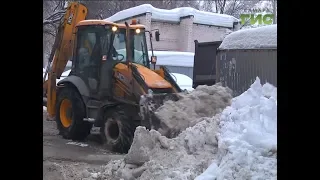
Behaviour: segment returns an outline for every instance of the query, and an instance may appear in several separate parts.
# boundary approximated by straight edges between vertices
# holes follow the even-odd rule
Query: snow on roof
[[[194,16],[194,23],[202,24],[219,26],[232,28],[234,22],[239,22],[239,19],[229,15],[200,11],[190,7],[185,7],[177,8],[169,10],[156,8],[149,4],[145,4],[138,6],[134,7],[121,11],[104,20],[106,20],[114,22],[126,19],[135,16],[147,13],[151,13],[151,20],[159,20],[173,22],[180,22],[180,18],[191,15]]]
[[[269,25],[261,27],[246,29],[236,31],[226,36],[219,48],[220,49],[262,49],[269,48],[276,49],[277,47],[277,26],[276,24],[274,25]]]
[[[194,53],[188,52],[167,51],[154,51],[154,55],[157,56],[157,65],[174,66],[193,67],[194,61]],[[152,52],[150,51],[148,51],[149,59],[151,59]]]

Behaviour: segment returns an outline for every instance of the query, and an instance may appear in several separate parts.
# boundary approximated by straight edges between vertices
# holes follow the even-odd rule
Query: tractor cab
[[[73,75],[81,79],[88,88],[89,96],[99,100],[112,97],[112,86],[114,69],[117,64],[123,64],[117,68],[123,69],[130,63],[131,63],[145,67],[149,69],[150,67],[146,37],[145,33],[145,29],[143,25],[137,25],[133,24],[128,27],[124,24],[117,24],[103,20],[85,20],[79,22],[76,27],[76,35],[72,62],[73,63],[70,75],[71,77]],[[59,84],[64,82],[63,79]],[[127,33],[127,29],[129,29],[128,34]],[[131,39],[127,39],[128,36]]]

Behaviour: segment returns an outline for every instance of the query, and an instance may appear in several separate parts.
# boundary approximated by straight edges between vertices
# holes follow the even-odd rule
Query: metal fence
[[[234,96],[238,96],[249,88],[251,84],[255,81],[256,77],[260,79],[262,84],[267,82],[277,87],[277,49],[268,49],[246,50],[236,50],[222,50],[218,51],[217,56],[217,70],[216,68],[217,76],[217,80],[223,84],[221,85],[227,86],[233,90]]]

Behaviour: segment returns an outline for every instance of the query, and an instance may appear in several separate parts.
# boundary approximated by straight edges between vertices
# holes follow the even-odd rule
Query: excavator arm
[[[72,55],[73,49],[73,43],[75,39],[75,33],[76,29],[75,28],[77,23],[85,19],[87,14],[87,9],[84,5],[77,2],[71,2],[68,6],[65,14],[59,26],[58,31],[49,59],[46,71],[44,78],[43,89],[47,98],[47,108],[48,114],[50,119],[54,117],[55,115],[56,91],[56,79],[60,77],[63,72],[68,61]],[[48,80],[45,79],[48,72]],[[50,69],[51,63],[53,63],[51,68]]]

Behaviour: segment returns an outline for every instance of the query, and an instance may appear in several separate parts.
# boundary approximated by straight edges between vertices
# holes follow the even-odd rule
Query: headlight
[[[112,29],[113,32],[117,31],[117,27],[115,26],[113,26]]]

